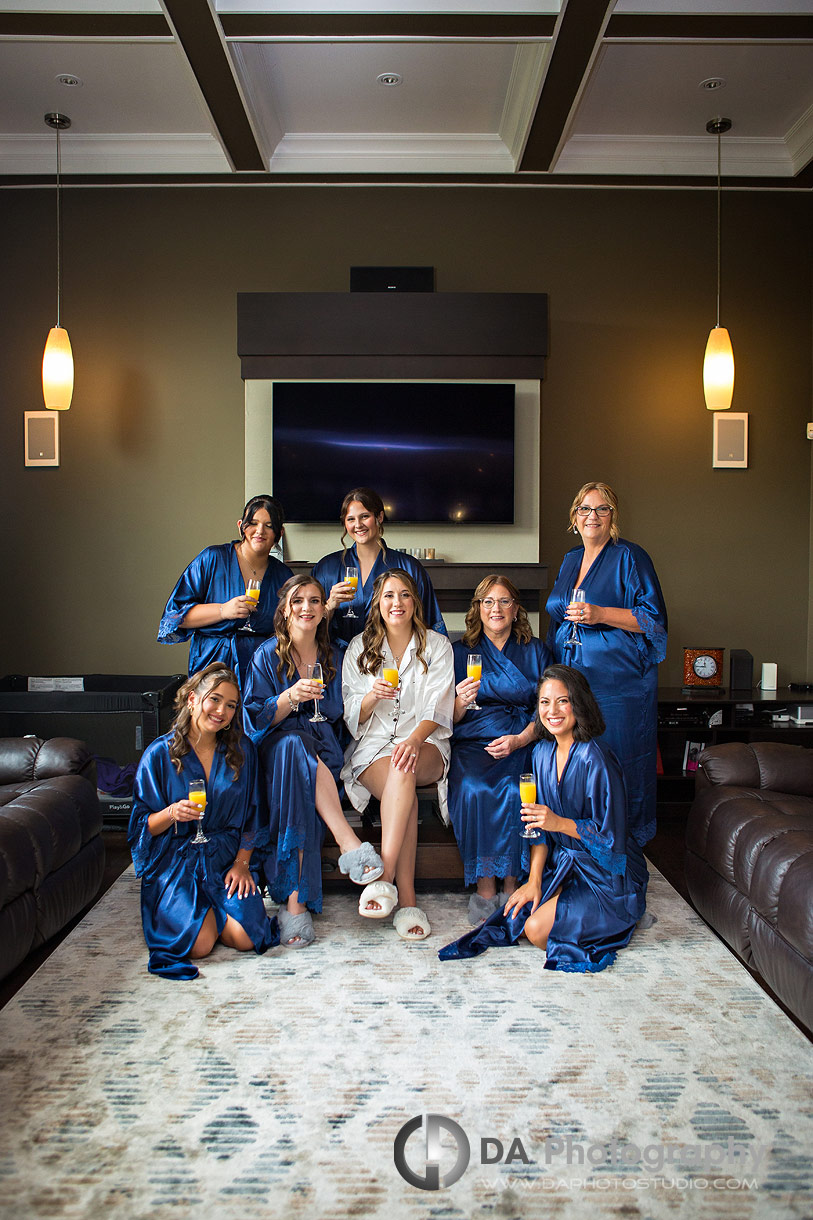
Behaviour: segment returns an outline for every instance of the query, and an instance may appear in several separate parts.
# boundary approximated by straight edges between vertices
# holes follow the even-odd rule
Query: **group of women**
[[[452,822],[463,859],[472,931],[440,952],[442,958],[466,957],[522,938],[546,950],[546,968],[600,971],[629,939],[644,910],[647,875],[641,848],[654,831],[656,667],[665,652],[666,614],[654,567],[644,551],[619,537],[617,499],[607,484],[588,483],[573,500],[569,524],[582,543],[566,555],[548,604],[550,627],[546,643],[534,637],[516,587],[497,573],[477,585],[459,642],[450,645],[429,576],[415,559],[386,545],[384,504],[371,488],[354,488],[342,504],[343,548],[297,577],[269,553],[284,532],[282,508],[271,496],[256,496],[245,506],[234,542],[205,549],[181,575],[161,621],[159,641],[190,641],[190,680],[179,690],[174,728],[148,748],[139,767],[129,833],[137,872],[142,876],[142,919],[153,971],[175,977],[195,977],[194,963],[217,943],[263,952],[274,943],[300,948],[314,940],[313,915],[322,908],[321,849],[326,827],[339,845],[339,869],[362,887],[359,915],[392,921],[403,940],[422,940],[431,930],[415,894],[419,786],[436,783],[442,817]],[[381,851],[360,840],[342,809],[342,791],[359,812],[375,796],[381,811]],[[205,842],[200,842],[199,812],[187,797],[191,778],[206,780]],[[537,799],[519,805],[519,776],[534,771]],[[279,906],[276,921],[267,919],[261,896],[265,887]],[[470,653],[481,655],[481,677],[470,676]],[[249,581],[259,581],[259,600],[248,598]],[[523,821],[535,839],[520,836]]]

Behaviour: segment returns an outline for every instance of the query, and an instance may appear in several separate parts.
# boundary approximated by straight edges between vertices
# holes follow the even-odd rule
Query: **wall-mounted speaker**
[[[748,464],[748,413],[731,414],[727,410],[714,413],[713,430],[713,468],[746,468]]]
[[[25,424],[24,453],[26,466],[59,466],[59,417],[58,412],[48,410],[24,413]]]
[[[397,267],[369,266],[352,266],[350,270],[350,292],[435,292],[435,268],[431,266]]]

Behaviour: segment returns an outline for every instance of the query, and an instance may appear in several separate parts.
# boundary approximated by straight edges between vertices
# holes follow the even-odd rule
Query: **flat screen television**
[[[514,523],[514,385],[510,383],[390,382],[274,382],[273,390],[272,458],[274,495],[282,502],[287,520],[313,523],[336,522],[345,494],[355,486],[370,486],[380,494],[386,506],[388,521],[410,523]]]

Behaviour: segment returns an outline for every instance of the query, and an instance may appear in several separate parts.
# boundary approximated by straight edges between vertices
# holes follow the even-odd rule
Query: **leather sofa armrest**
[[[0,784],[34,781],[69,774],[79,774],[96,786],[96,763],[86,744],[76,738],[58,737],[45,740],[32,736],[17,738],[0,738]]]
[[[804,746],[768,741],[733,742],[715,746],[703,751],[698,760],[696,791],[700,792],[708,787],[725,784],[743,788],[762,789],[802,796],[813,796],[813,750]]]

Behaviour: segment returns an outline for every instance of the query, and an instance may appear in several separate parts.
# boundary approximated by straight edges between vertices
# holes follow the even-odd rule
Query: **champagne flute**
[[[572,621],[572,631],[570,636],[565,642],[566,646],[581,646],[582,641],[579,639],[576,620]],[[586,602],[586,598],[584,590],[580,588],[575,588],[572,594],[570,605],[582,605]]]
[[[245,597],[254,602],[254,609],[258,608],[260,597],[260,581],[247,581],[245,584]],[[243,624],[244,631],[254,631],[254,627],[251,624],[251,616],[250,614]]]
[[[352,586],[354,590],[353,599],[354,601],[359,581],[359,571],[357,567],[350,566],[345,569],[344,582]],[[356,618],[358,617],[354,612],[352,608],[352,602],[350,602],[344,616],[346,618]]]
[[[392,687],[397,690],[399,683],[399,672],[396,666],[387,666],[385,665],[382,670],[382,677],[385,681],[389,682]]]
[[[536,803],[536,784],[534,775],[530,773],[520,774],[519,783],[519,789],[521,805]],[[540,837],[536,828],[532,827],[528,823],[523,823],[523,827],[521,831],[521,837],[531,840],[534,840]]]
[[[322,665],[319,663],[307,666],[307,678],[311,681],[319,684],[323,689],[324,683]],[[327,718],[320,713],[318,700],[314,697],[314,714],[309,719],[310,722],[326,722]]]
[[[478,681],[481,679],[482,667],[482,663],[481,654],[469,654],[467,658],[467,678]],[[467,707],[471,710],[481,710],[480,706],[474,699]]]
[[[189,784],[189,789],[188,800],[200,808],[200,817],[197,827],[195,837],[190,841],[194,844],[203,844],[209,841],[207,837],[203,835],[201,825],[207,803],[206,784],[204,780],[191,780]]]

